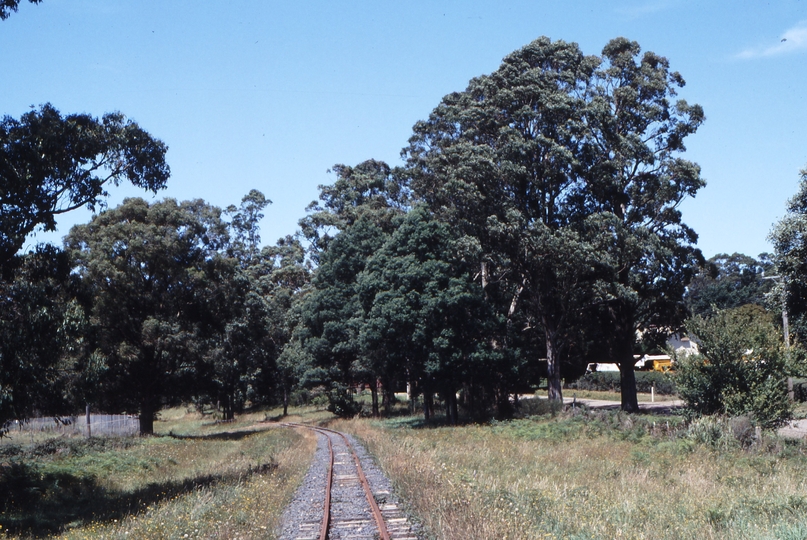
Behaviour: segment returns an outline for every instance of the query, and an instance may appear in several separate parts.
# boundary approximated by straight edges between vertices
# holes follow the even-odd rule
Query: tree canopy
[[[766,296],[773,286],[772,279],[764,279],[766,273],[773,271],[773,262],[767,253],[761,254],[758,259],[738,253],[730,254],[719,254],[707,260],[705,265],[701,268],[687,287],[686,302],[692,315],[708,315],[719,309],[733,308],[748,304],[766,305]]]
[[[447,94],[426,119],[415,125],[400,168],[375,160],[333,167],[335,183],[320,187],[320,199],[310,204],[297,234],[262,248],[259,224],[270,201],[257,189],[223,211],[202,201],[128,199],[114,210],[102,207],[107,186],[126,180],[153,192],[164,186],[168,176],[165,145],[119,114],[63,116],[49,104],[0,123],[0,264],[7,281],[1,308],[13,314],[0,328],[7,339],[1,361],[27,354],[14,332],[28,324],[41,338],[19,332],[32,342],[30,368],[38,362],[50,373],[68,362],[83,374],[65,383],[61,395],[99,404],[109,410],[139,410],[142,431],[149,434],[157,407],[180,400],[219,404],[227,420],[247,405],[283,399],[284,408],[296,388],[327,394],[333,412],[351,416],[361,407],[350,397],[350,387],[370,387],[373,413],[391,412],[396,393],[408,389],[412,405],[420,398],[425,416],[432,416],[439,395],[451,421],[457,421],[461,407],[472,416],[511,415],[519,394],[534,391],[540,377],[548,379],[549,398],[561,401],[563,379],[576,379],[590,362],[616,363],[622,372],[623,409],[638,409],[633,371],[639,330],[645,342],[680,328],[690,304],[762,295],[761,263],[737,255],[718,257],[705,267],[693,231],[682,220],[679,205],[705,185],[697,165],[682,158],[684,142],[703,122],[702,108],[675,98],[684,81],[665,59],[622,37],[608,42],[599,56],[584,55],[578,45],[543,37],[508,55],[493,73],[472,79],[464,91]],[[37,228],[54,229],[56,215],[83,206],[104,209],[90,223],[74,227],[66,241],[73,265],[65,272],[34,280],[16,255],[28,234]],[[0,378],[0,414],[11,415],[10,398],[23,410],[51,406],[8,389],[35,388],[27,368]],[[76,346],[66,330],[43,339],[57,325],[77,329],[84,339]],[[51,346],[61,350],[53,362],[39,357]]]
[[[142,199],[126,199],[122,205],[99,214],[89,224],[74,226],[66,240],[78,273],[88,287],[91,300],[91,319],[96,331],[94,338],[97,354],[105,361],[107,374],[105,381],[114,397],[114,407],[140,411],[141,433],[152,433],[153,416],[167,395],[175,399],[191,396],[189,383],[204,353],[205,336],[200,332],[215,300],[206,293],[211,290],[210,282],[216,279],[214,262],[216,250],[222,245],[225,229],[217,210],[199,201],[179,203],[170,199],[150,205]]]
[[[601,57],[584,56],[577,45],[541,38],[506,57],[495,73],[473,79],[465,91],[447,95],[426,121],[417,123],[405,155],[413,193],[467,237],[467,243],[479,246],[480,277],[484,288],[490,277],[507,282],[511,306],[523,306],[534,321],[529,327],[542,329],[546,343],[551,398],[561,399],[560,366],[569,353],[574,322],[585,320],[584,311],[597,309],[595,317],[609,328],[603,348],[608,360],[619,364],[623,373],[623,407],[632,411],[638,407],[632,375],[636,329],[643,327],[680,324],[685,314],[682,301],[683,290],[700,260],[695,233],[681,222],[679,204],[703,185],[697,165],[679,158],[685,136],[695,132],[703,119],[702,110],[683,101],[669,102],[684,81],[677,72],[671,72],[666,59],[650,52],[641,55],[638,44],[619,37],[606,45]]]
[[[770,235],[775,251],[774,257],[775,271],[780,278],[777,282],[773,293],[784,300],[788,315],[792,318],[798,339],[804,343],[807,338],[807,169],[800,171],[800,181],[797,193],[788,201],[786,214],[774,227]]]
[[[22,246],[27,235],[40,226],[45,230],[55,230],[56,216],[83,206],[94,209],[107,194],[105,186],[127,180],[134,185],[155,192],[164,187],[169,176],[169,168],[165,160],[166,146],[120,113],[107,113],[100,120],[84,113],[63,116],[49,103],[27,113],[17,120],[6,115],[0,122],[0,265],[6,264]]]

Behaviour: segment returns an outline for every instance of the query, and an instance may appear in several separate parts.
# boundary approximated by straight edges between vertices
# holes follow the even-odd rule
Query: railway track
[[[369,482],[360,458],[347,436],[331,429],[295,423],[283,423],[287,427],[311,430],[326,438],[328,451],[326,457],[327,466],[324,470],[324,493],[322,499],[310,501],[319,511],[310,511],[296,523],[292,534],[284,536],[296,540],[339,540],[343,539],[360,540],[419,540],[407,518],[394,502],[390,501],[390,494],[388,490],[376,488]],[[321,514],[321,520],[312,518]]]

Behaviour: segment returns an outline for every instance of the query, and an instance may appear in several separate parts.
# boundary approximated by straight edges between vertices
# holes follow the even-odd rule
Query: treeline
[[[418,122],[402,155],[406,164],[394,170],[371,160],[354,168],[339,166],[335,186],[323,189],[321,202],[303,222],[303,232],[317,249],[318,268],[292,342],[300,358],[315,367],[304,375],[343,393],[341,384],[381,380],[388,392],[407,383],[414,395],[423,394],[424,414],[430,415],[432,395],[441,395],[451,419],[457,418],[457,396],[472,414],[495,408],[500,416],[509,415],[510,396],[546,378],[551,399],[562,399],[562,379],[580,376],[589,361],[612,362],[621,367],[623,409],[638,410],[633,367],[637,346],[657,347],[671,330],[679,328],[687,314],[683,298],[686,286],[703,261],[693,231],[682,223],[678,205],[704,185],[698,166],[681,158],[685,140],[704,120],[701,108],[673,98],[684,82],[662,56],[641,52],[638,44],[621,38],[610,41],[599,56],[585,56],[575,44],[541,38],[506,57],[498,71],[472,80],[465,91],[448,94],[425,121]],[[639,329],[644,343],[636,343]]]
[[[706,263],[695,245],[697,234],[682,222],[679,204],[705,185],[697,165],[682,158],[685,140],[704,120],[702,108],[674,98],[684,81],[665,59],[621,37],[608,43],[600,56],[585,56],[575,44],[541,38],[506,57],[496,72],[473,79],[465,91],[448,94],[424,121],[416,123],[399,168],[375,160],[332,168],[336,178],[309,207],[297,234],[262,248],[258,225],[269,202],[257,189],[223,211],[202,201],[148,203],[134,198],[69,231],[63,250],[48,245],[19,255],[26,236],[38,226],[53,230],[56,214],[101,202],[106,185],[124,180],[156,192],[168,179],[164,145],[118,113],[97,119],[84,115],[61,116],[50,104],[0,124],[1,281],[0,302],[0,423],[38,412],[60,414],[88,403],[107,412],[139,411],[142,432],[151,433],[155,411],[168,404],[184,402],[218,406],[229,419],[247,404],[284,403],[301,390],[322,392],[335,413],[349,416],[358,410],[350,389],[361,386],[371,389],[373,414],[390,411],[397,391],[407,390],[428,419],[440,404],[452,422],[460,416],[512,415],[513,395],[530,392],[545,379],[551,400],[562,400],[562,381],[579,378],[589,362],[612,362],[620,367],[623,410],[638,410],[633,355],[655,350],[694,313],[705,320],[726,308],[762,302],[773,283],[762,278],[772,261],[724,254]]]

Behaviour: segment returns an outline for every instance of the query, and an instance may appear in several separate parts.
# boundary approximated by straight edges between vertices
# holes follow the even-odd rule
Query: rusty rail
[[[292,427],[305,428],[322,433],[327,432],[332,433],[341,437],[350,451],[355,463],[359,480],[364,490],[365,495],[374,517],[379,533],[380,540],[391,540],[387,527],[380,509],[372,493],[372,491],[362,468],[358,457],[353,446],[344,434],[340,432],[326,428],[295,423],[283,423],[284,426]],[[333,474],[334,454],[331,439],[326,435],[328,441],[330,456],[329,472],[327,478],[325,502],[322,525],[320,531],[320,540],[327,540],[330,521],[330,506],[331,490]]]

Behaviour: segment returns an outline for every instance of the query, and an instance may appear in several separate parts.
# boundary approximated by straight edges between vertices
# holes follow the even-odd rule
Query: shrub
[[[329,403],[328,404],[327,410],[342,418],[350,418],[359,414],[362,409],[362,405],[354,400],[353,395],[347,387],[337,385],[327,393]]]
[[[568,384],[568,388],[580,390],[601,391],[610,391],[617,392],[621,390],[620,372],[592,372],[586,374],[575,382]],[[655,393],[661,395],[675,395],[677,391],[674,377],[671,374],[653,371],[651,372],[640,372],[635,372],[636,380],[637,392],[647,393],[651,393],[651,387],[655,387]]]
[[[693,411],[702,414],[722,413],[731,416],[749,415],[758,426],[772,428],[782,424],[792,416],[792,406],[787,395],[786,377],[794,371],[797,358],[802,357],[799,350],[785,350],[781,335],[774,324],[772,316],[759,306],[749,305],[738,308],[718,311],[710,317],[694,317],[687,322],[687,329],[698,338],[702,355],[678,358],[676,380],[680,396]]]

